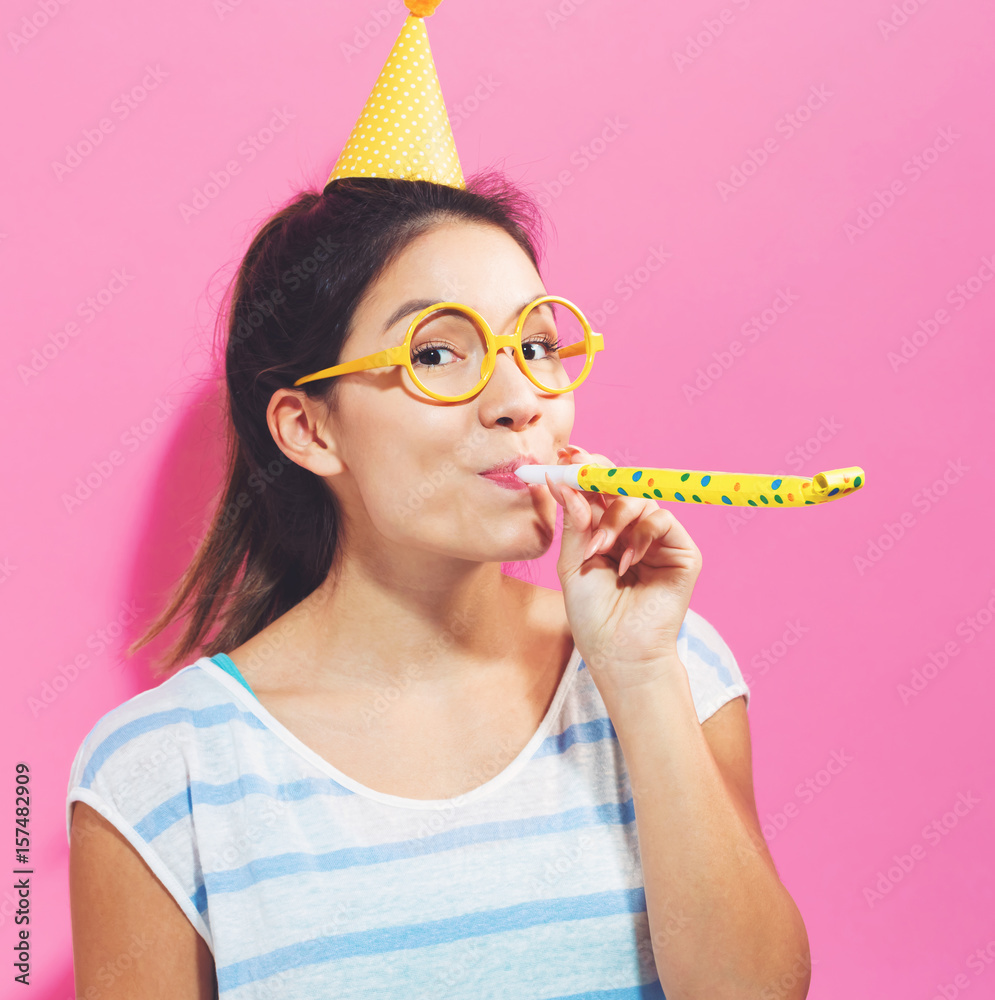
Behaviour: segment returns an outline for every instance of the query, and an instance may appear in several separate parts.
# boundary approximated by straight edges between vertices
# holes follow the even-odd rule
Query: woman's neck
[[[372,572],[370,565],[352,563],[332,575],[308,597],[230,654],[254,691],[343,691],[368,687],[373,676],[378,684],[437,691],[441,698],[482,680],[487,670],[501,671],[529,662],[529,646],[540,638],[555,641],[565,628],[565,613],[558,616],[549,599],[560,594],[501,574],[499,563],[470,564],[469,571],[440,583],[425,572],[401,582]]]

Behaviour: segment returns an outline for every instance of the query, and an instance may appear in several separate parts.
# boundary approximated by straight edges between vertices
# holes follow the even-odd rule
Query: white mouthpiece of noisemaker
[[[516,471],[516,475],[528,484],[546,485],[545,473],[549,473],[551,480],[555,483],[563,483],[575,489],[580,489],[578,482],[578,476],[579,464],[571,465],[522,465]]]

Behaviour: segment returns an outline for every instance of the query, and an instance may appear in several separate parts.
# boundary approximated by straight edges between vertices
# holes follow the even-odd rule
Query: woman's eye
[[[449,363],[455,355],[451,349],[442,345],[428,345],[417,350],[414,354],[415,361],[428,367],[434,367],[443,364]],[[440,356],[448,355],[452,357],[447,361],[443,356],[440,361]],[[428,355],[429,361],[422,360]]]
[[[542,360],[557,351],[559,346],[556,338],[550,335],[547,335],[540,338],[531,339],[523,343],[523,350],[526,354],[526,360]],[[530,348],[541,348],[544,354],[529,356],[528,352]]]

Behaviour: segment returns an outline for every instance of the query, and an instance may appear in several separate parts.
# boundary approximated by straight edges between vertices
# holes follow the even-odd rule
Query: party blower
[[[696,471],[666,468],[610,467],[590,463],[566,465],[522,465],[515,472],[525,483],[545,485],[547,471],[553,482],[563,483],[578,490],[626,496],[638,496],[669,501],[740,506],[804,506],[828,502],[853,493],[864,485],[865,477],[862,467],[849,467],[821,472],[811,477]]]

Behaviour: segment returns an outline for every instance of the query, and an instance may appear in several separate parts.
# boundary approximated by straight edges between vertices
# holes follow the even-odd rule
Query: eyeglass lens
[[[410,354],[412,367],[418,379],[432,391],[445,396],[460,396],[476,388],[482,380],[482,367],[487,351],[486,336],[472,317],[455,309],[445,308],[430,313],[421,321],[412,336]],[[541,303],[529,312],[522,330],[522,351],[529,370],[542,387],[551,390],[561,389],[573,383],[581,374],[587,357],[582,323],[576,313],[563,303]]]

